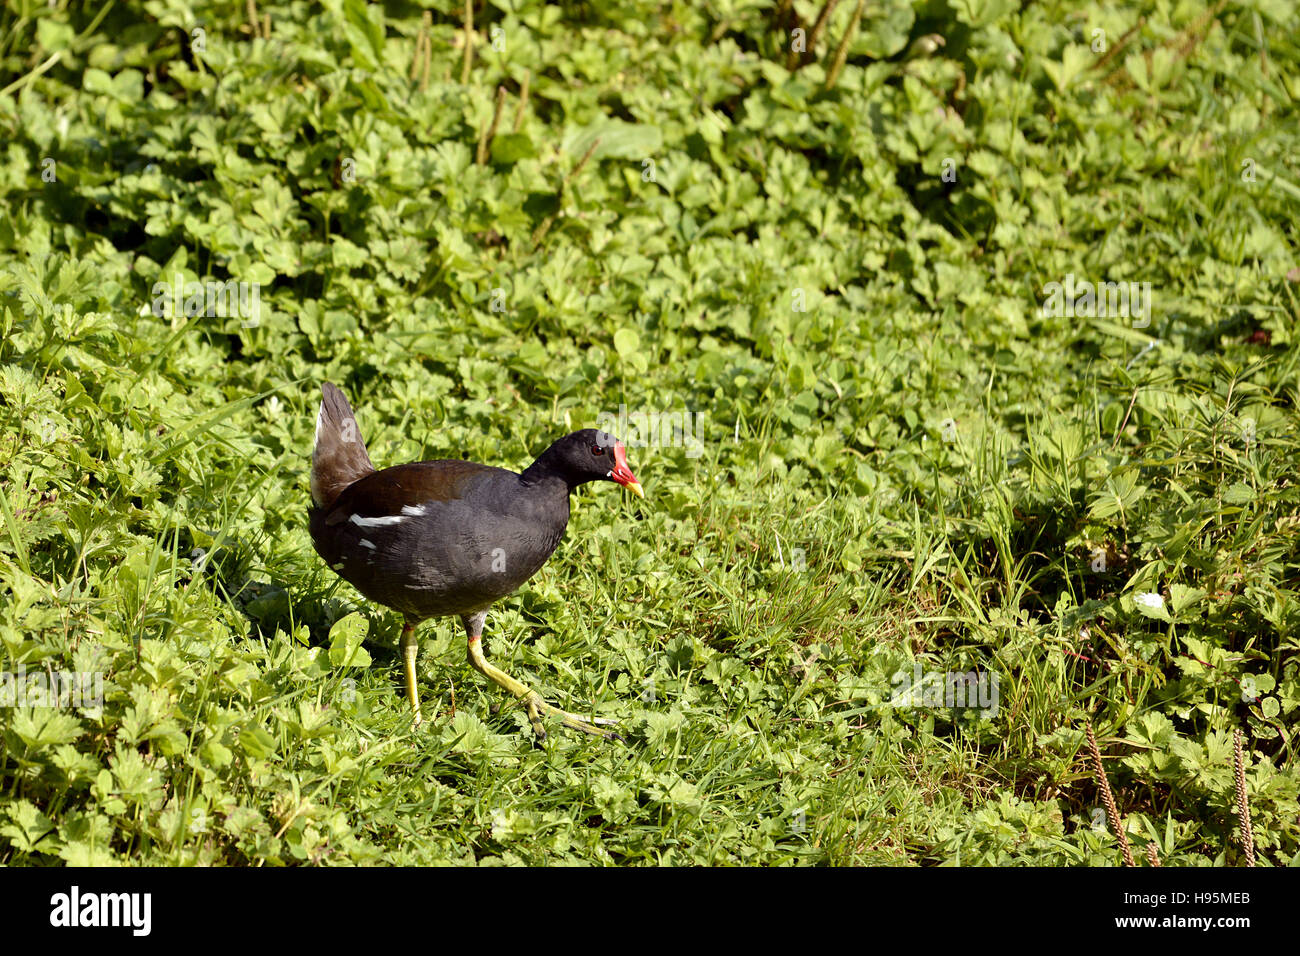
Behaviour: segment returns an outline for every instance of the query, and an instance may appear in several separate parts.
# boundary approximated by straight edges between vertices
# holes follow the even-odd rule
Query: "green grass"
[[[30,2],[0,6],[0,610],[1,671],[103,674],[103,707],[0,707],[0,864],[1121,864],[1083,741],[1090,719],[1136,856],[1153,843],[1164,865],[1238,865],[1231,733],[1245,732],[1247,786],[1260,864],[1300,862],[1296,735],[1300,696],[1300,431],[1297,427],[1300,34],[1293,5],[1277,1],[1089,5],[971,0],[875,3],[839,4],[807,56],[790,56],[791,30],[811,30],[821,5],[494,2],[477,8],[467,83],[461,7],[348,1],[270,5],[270,39],[250,31],[242,5],[171,1],[81,6]],[[538,748],[522,710],[469,668],[458,623],[424,624],[419,674],[428,721],[412,731],[396,653],[399,621],[332,575],[306,536],[307,469],[321,380],[347,391],[377,465],[452,456],[521,469],[556,436],[613,413],[693,411],[704,421],[702,454],[660,445],[629,449],[645,502],[603,485],[578,491],[566,541],[543,571],[488,616],[488,657],[562,707],[621,718],[629,743],[614,745],[556,728]],[[1046,286],[1077,280],[1151,283],[1150,319],[1052,315]],[[915,668],[998,676],[997,710],[907,705],[894,692]],[[252,325],[232,306],[177,315],[161,307],[179,281],[259,283],[261,315]]]

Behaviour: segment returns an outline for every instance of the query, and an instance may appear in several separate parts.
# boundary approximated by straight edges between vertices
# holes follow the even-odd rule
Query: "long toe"
[[[591,722],[577,715],[565,711],[547,703],[535,694],[530,703],[530,717],[533,707],[547,715],[557,717],[563,726],[591,735],[610,740],[616,740],[626,743],[625,739],[615,732],[603,729],[600,725],[618,724],[616,720],[609,718],[593,717]],[[535,720],[534,724],[535,730],[541,721]]]
[[[619,734],[613,731],[603,729],[595,724],[607,724],[615,722],[608,719],[595,718],[593,724],[574,715],[558,710],[555,715],[560,717],[562,725],[578,731],[609,740],[615,740],[626,743],[625,739]]]

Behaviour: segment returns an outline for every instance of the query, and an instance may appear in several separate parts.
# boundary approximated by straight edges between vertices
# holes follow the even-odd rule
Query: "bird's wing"
[[[326,525],[336,525],[356,517],[373,522],[419,516],[425,506],[432,503],[454,501],[464,497],[474,480],[503,470],[461,460],[441,460],[420,462],[396,466],[368,475],[350,486],[337,498],[326,519]]]

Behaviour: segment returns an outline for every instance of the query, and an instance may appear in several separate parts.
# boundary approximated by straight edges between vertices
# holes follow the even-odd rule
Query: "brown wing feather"
[[[425,502],[461,499],[464,482],[476,475],[500,470],[476,463],[458,460],[437,460],[395,466],[367,476],[348,487],[339,495],[325,520],[326,525],[334,525],[349,520],[353,514],[364,517],[400,516],[403,507],[417,507]]]

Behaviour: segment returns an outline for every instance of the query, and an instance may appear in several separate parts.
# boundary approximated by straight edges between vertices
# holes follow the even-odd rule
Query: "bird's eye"
[[[604,450],[602,446],[598,445],[591,446],[591,451],[594,456],[601,456],[604,454]]]

